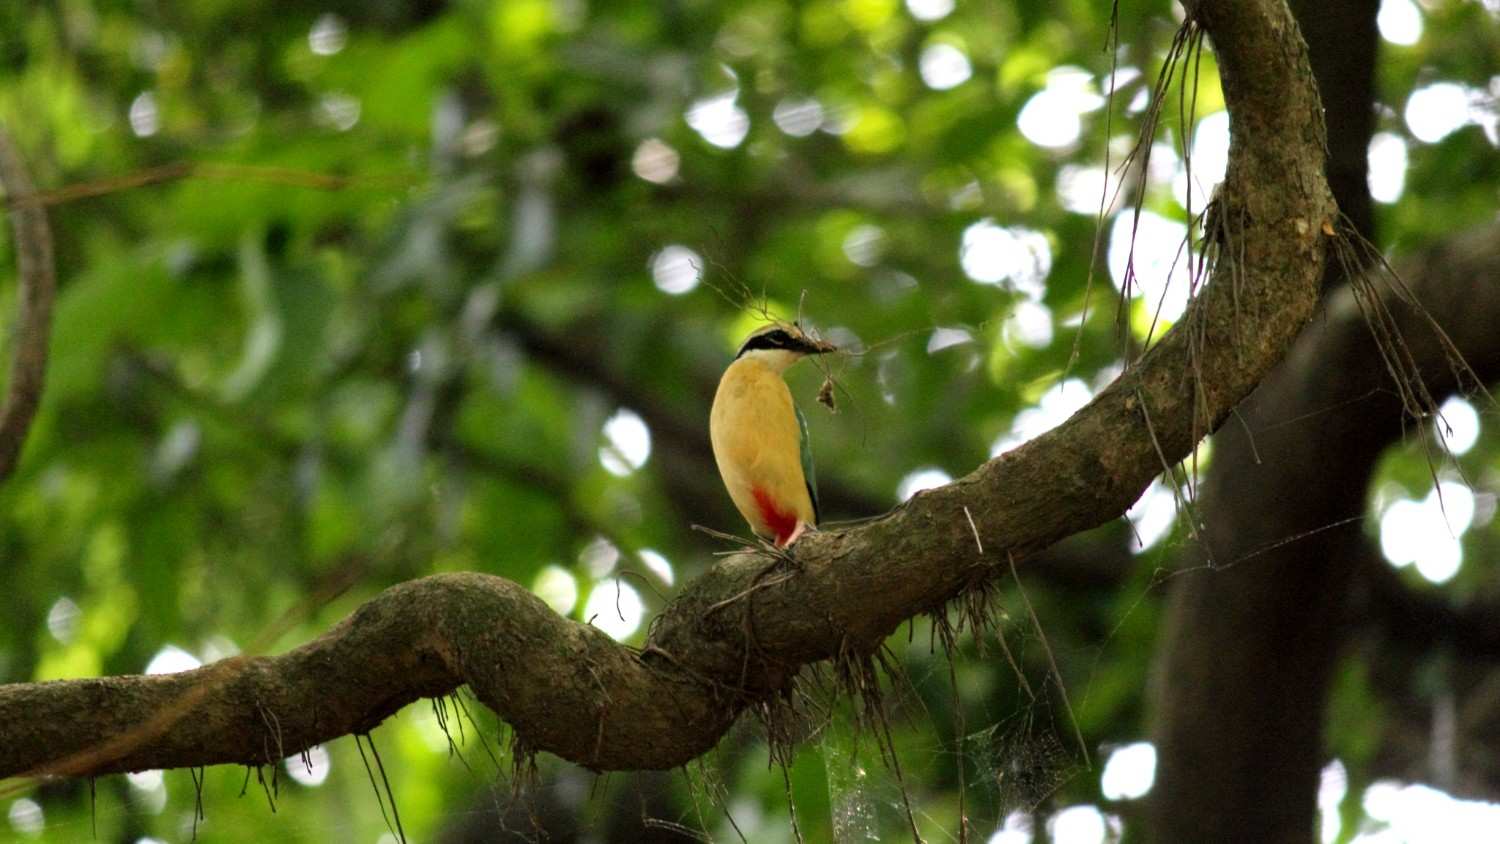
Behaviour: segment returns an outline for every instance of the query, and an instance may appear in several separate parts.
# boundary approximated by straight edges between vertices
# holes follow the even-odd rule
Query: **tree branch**
[[[406,701],[466,683],[514,729],[523,749],[547,751],[598,770],[679,766],[710,748],[746,706],[783,691],[807,662],[869,655],[899,623],[999,576],[1009,555],[1024,557],[1067,535],[1118,517],[1164,467],[1187,454],[1197,437],[1217,426],[1282,355],[1314,310],[1328,242],[1323,229],[1337,214],[1323,175],[1323,126],[1303,44],[1283,0],[1189,4],[1217,45],[1234,129],[1222,203],[1243,229],[1180,324],[1092,402],[1056,429],[856,529],[809,534],[795,548],[799,564],[772,582],[763,579],[768,559],[748,553],[729,558],[689,585],[656,621],[639,655],[588,626],[559,618],[519,586],[478,574],[434,576],[391,588],[318,641],[280,657],[243,660],[184,674],[0,686],[0,775],[53,772],[75,775],[153,767],[262,762],[345,732],[367,731]],[[975,529],[989,554],[976,554]]]
[[[0,481],[9,476],[14,470],[40,400],[46,368],[55,282],[55,274],[51,234],[45,211],[20,155],[4,128],[0,126],[0,185],[11,213],[17,258],[18,292],[17,344],[4,405],[0,409]]]

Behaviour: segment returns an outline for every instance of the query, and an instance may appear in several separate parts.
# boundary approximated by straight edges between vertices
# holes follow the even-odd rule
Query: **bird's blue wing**
[[[794,404],[794,408],[800,431],[800,456],[807,487],[813,508],[814,516],[814,524],[820,521],[820,512],[814,463],[807,420],[801,410]]]

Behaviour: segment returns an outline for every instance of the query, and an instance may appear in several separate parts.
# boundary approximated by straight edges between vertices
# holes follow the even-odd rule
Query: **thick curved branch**
[[[729,558],[689,585],[655,622],[644,653],[637,654],[584,625],[558,618],[518,586],[482,575],[437,576],[394,587],[322,639],[281,657],[163,677],[129,677],[0,687],[0,775],[46,771],[77,774],[166,766],[261,762],[345,732],[368,730],[404,702],[465,683],[515,729],[524,748],[547,751],[596,769],[663,768],[684,764],[710,748],[746,706],[785,689],[803,664],[870,653],[903,621],[1000,575],[1009,556],[1025,557],[1067,535],[1119,517],[1164,466],[1185,456],[1199,436],[1216,427],[1282,355],[1314,310],[1328,243],[1323,231],[1337,213],[1323,176],[1323,125],[1303,43],[1283,0],[1190,4],[1217,47],[1233,124],[1230,163],[1221,196],[1227,215],[1244,227],[1185,318],[1132,368],[1063,425],[944,487],[921,494],[884,517],[850,530],[810,534],[795,546],[799,565],[768,573],[766,558],[748,553]],[[110,745],[149,730],[149,740]],[[179,713],[173,726],[162,725],[163,713]],[[975,529],[989,553],[977,553]]]
[[[0,184],[7,198],[15,240],[19,287],[16,350],[4,403],[0,410],[0,480],[8,477],[14,470],[41,397],[47,359],[55,281],[51,233],[45,211],[20,155],[7,132],[0,126]]]
[[[666,756],[657,743],[681,730],[695,735],[727,729],[732,714],[690,676],[654,666],[593,627],[560,618],[527,590],[501,578],[473,572],[428,577],[387,589],[316,641],[280,656],[229,659],[188,672],[0,686],[0,775],[78,775],[222,763],[269,764],[312,745],[344,735],[366,733],[409,702],[450,692],[466,681],[483,702],[505,716],[529,746],[549,749],[595,768],[663,768],[686,761]]]

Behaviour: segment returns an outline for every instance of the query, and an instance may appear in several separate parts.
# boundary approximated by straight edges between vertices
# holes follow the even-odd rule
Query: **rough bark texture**
[[[1188,4],[1217,47],[1233,123],[1228,175],[1221,195],[1227,217],[1237,221],[1235,245],[1180,324],[1116,381],[1062,426],[859,528],[809,535],[796,545],[797,568],[766,575],[767,559],[753,554],[731,557],[685,588],[655,623],[643,654],[615,644],[594,628],[559,618],[523,589],[501,579],[473,574],[436,576],[393,587],[318,641],[280,657],[244,660],[179,675],[0,686],[0,775],[51,772],[74,774],[225,763],[258,763],[349,732],[366,731],[407,702],[465,683],[515,729],[521,744],[598,769],[666,768],[682,764],[710,748],[745,706],[785,689],[799,667],[812,661],[869,653],[901,622],[1003,572],[1008,554],[1023,557],[1068,535],[1118,517],[1164,466],[1185,456],[1198,437],[1215,427],[1275,364],[1314,311],[1328,243],[1323,228],[1337,213],[1323,175],[1323,125],[1303,43],[1283,0]],[[976,552],[976,530],[988,554]]]
[[[1215,569],[1183,575],[1174,591],[1163,656],[1156,670],[1159,768],[1150,811],[1155,841],[1309,842],[1315,834],[1317,775],[1326,761],[1322,722],[1336,657],[1351,627],[1347,598],[1372,555],[1362,520],[1370,478],[1380,453],[1404,434],[1428,435],[1404,415],[1352,290],[1345,288],[1332,298],[1276,374],[1263,383],[1241,409],[1247,425],[1228,425],[1215,436],[1214,469],[1202,488],[1203,538]],[[1491,320],[1471,316],[1500,313],[1500,285],[1474,283],[1500,272],[1500,229],[1489,227],[1461,237],[1419,260],[1414,289],[1433,318],[1444,327],[1482,380],[1500,380],[1500,351]],[[1435,396],[1457,389],[1454,370],[1427,319],[1405,305],[1393,304],[1403,336]]]

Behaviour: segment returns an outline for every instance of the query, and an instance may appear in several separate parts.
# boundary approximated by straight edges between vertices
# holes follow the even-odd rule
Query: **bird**
[[[796,405],[782,374],[803,357],[836,351],[835,345],[806,335],[797,324],[776,321],[751,332],[720,379],[710,413],[710,438],[717,467],[733,502],[755,534],[783,549],[789,546],[818,521],[818,502],[806,420]]]

